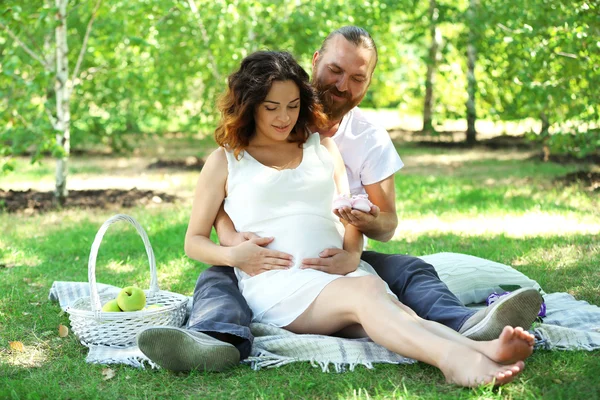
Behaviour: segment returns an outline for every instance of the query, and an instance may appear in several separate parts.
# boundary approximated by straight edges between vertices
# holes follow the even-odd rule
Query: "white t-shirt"
[[[351,195],[365,194],[364,185],[369,185],[382,181],[401,169],[404,165],[395,148],[388,133],[384,128],[369,120],[359,108],[356,107],[343,117],[337,132],[332,137],[340,152],[344,161],[348,177]]]

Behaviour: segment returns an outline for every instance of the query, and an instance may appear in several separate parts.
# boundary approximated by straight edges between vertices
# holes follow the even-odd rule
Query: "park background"
[[[300,364],[256,373],[244,365],[221,375],[194,373],[187,375],[84,364],[85,350],[71,333],[60,338],[58,325],[69,326],[68,319],[46,296],[54,280],[87,281],[87,257],[95,234],[102,222],[115,213],[129,213],[146,228],[156,254],[161,288],[190,295],[198,273],[206,266],[185,258],[183,243],[193,188],[204,159],[216,146],[211,136],[218,118],[215,102],[242,58],[257,49],[289,50],[309,72],[311,56],[329,32],[348,23],[366,28],[378,44],[379,62],[362,107],[387,128],[406,166],[396,177],[397,208],[401,223],[392,242],[370,244],[377,251],[422,255],[445,251],[470,254],[508,264],[536,280],[548,292],[565,292],[600,306],[600,190],[600,95],[600,8],[596,2],[547,0],[431,1],[248,1],[152,0],[142,1],[5,1],[0,6],[0,397],[7,398],[89,398],[137,397],[150,398],[541,398],[600,397],[598,352],[535,352],[520,380],[502,389],[457,389],[444,384],[440,373],[427,365],[387,366],[334,375]],[[98,281],[119,286],[148,286],[149,277],[144,249],[132,228],[114,226],[105,237],[98,260]]]

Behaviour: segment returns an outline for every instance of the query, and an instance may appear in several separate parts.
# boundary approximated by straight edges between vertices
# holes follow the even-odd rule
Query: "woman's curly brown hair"
[[[249,141],[255,135],[255,124],[254,115],[256,107],[264,101],[274,81],[293,81],[298,86],[300,94],[300,108],[298,120],[287,141],[303,144],[308,138],[309,134],[308,126],[320,128],[326,127],[327,119],[324,113],[316,92],[310,84],[308,75],[290,53],[278,51],[258,51],[244,58],[238,71],[230,75],[228,79],[228,89],[219,102],[219,109],[221,113],[221,119],[215,133],[215,138],[218,144],[230,151],[238,158],[241,152],[249,145]]]

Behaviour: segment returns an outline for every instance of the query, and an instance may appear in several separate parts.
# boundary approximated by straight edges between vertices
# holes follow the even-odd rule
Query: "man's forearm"
[[[385,212],[381,212],[376,219],[372,221],[369,225],[362,230],[365,235],[371,239],[376,240],[382,242],[386,242],[392,239],[395,233],[398,223],[398,219],[396,213]]]
[[[235,238],[238,233],[231,219],[225,211],[223,205],[221,206],[215,220],[214,225],[217,235],[219,239],[219,243],[223,246],[230,246],[235,245]]]
[[[231,266],[235,265],[232,261],[235,248],[221,246],[214,243],[208,238],[200,235],[190,236],[185,238],[185,242],[184,249],[187,256],[195,260],[210,265]]]

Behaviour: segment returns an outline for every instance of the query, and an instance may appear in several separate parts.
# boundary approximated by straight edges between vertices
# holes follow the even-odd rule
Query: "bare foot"
[[[491,360],[485,355],[473,349],[457,346],[448,352],[445,359],[440,363],[439,367],[446,378],[447,382],[456,384],[461,386],[472,387],[493,383],[496,387],[510,382],[524,369],[525,363],[520,361],[510,365],[505,365],[499,364]]]
[[[503,364],[511,364],[519,361],[524,360],[532,354],[535,341],[535,337],[531,334],[520,327],[513,328],[506,325],[498,339],[487,342],[480,342],[483,346],[480,350],[493,361]]]

